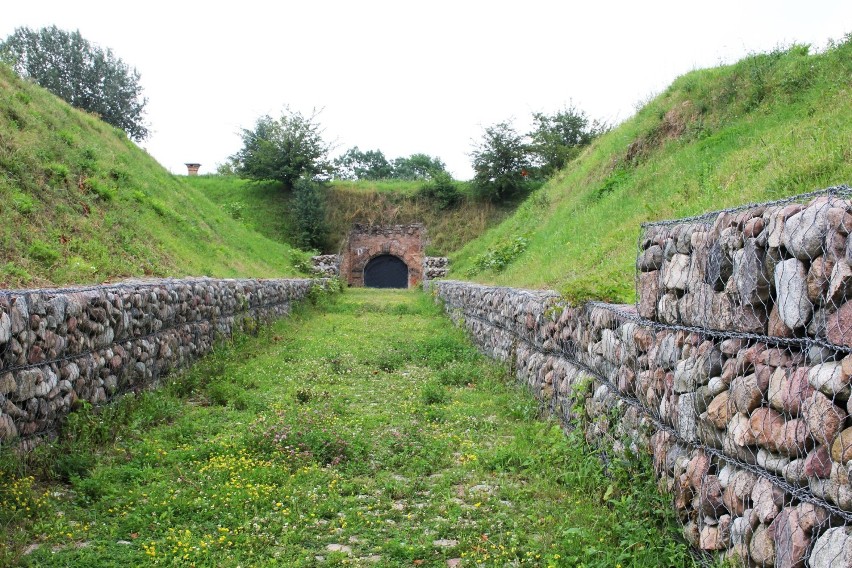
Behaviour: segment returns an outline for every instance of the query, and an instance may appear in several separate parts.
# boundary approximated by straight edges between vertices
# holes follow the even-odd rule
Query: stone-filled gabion
[[[449,259],[445,257],[425,257],[423,268],[424,279],[429,280],[439,278],[445,278],[449,272]]]
[[[62,419],[78,401],[103,402],[117,394],[151,385],[161,376],[209,351],[216,339],[229,336],[247,322],[255,323],[289,313],[291,304],[304,298],[313,285],[325,285],[323,280],[222,280],[200,278],[196,279],[138,281],[84,288],[7,291],[0,292],[0,442],[20,437],[25,447],[33,435],[53,431]]]
[[[339,255],[320,255],[312,257],[313,269],[313,273],[318,276],[325,277],[335,277],[339,275],[341,258]]]
[[[852,363],[845,334],[835,344],[792,337],[780,342],[769,336],[739,333],[742,326],[733,323],[723,332],[698,326],[707,320],[693,318],[689,330],[641,317],[635,307],[593,303],[580,307],[565,306],[555,293],[488,287],[463,282],[437,281],[429,284],[455,321],[463,323],[486,354],[514,364],[518,375],[569,427],[576,422],[572,414],[579,385],[591,384],[592,395],[585,400],[587,439],[596,443],[606,442],[617,451],[649,451],[662,486],[670,492],[688,541],[696,548],[734,558],[743,565],[832,567],[852,565],[852,492],[852,431],[850,427]]]

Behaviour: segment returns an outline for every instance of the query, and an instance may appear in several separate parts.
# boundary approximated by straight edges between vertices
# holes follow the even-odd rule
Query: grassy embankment
[[[77,111],[39,86],[20,80],[10,69],[0,64],[0,219],[0,288],[96,282],[130,276],[178,276],[193,275],[265,277],[295,275],[293,250],[286,244],[265,237],[235,221],[207,199],[202,192],[184,182],[185,178],[172,175],[122,133],[87,113]]]
[[[496,205],[475,199],[464,182],[459,184],[463,199],[457,206],[442,210],[433,203],[415,195],[424,182],[390,180],[379,181],[333,182],[323,189],[326,199],[326,222],[328,229],[325,252],[337,253],[354,223],[379,224],[402,224],[421,222],[426,226],[430,242],[427,248],[427,255],[446,255],[481,235],[504,219],[513,211],[516,204]],[[257,183],[229,176],[200,176],[186,180],[234,218],[271,239],[292,243],[294,222],[290,205],[291,194],[282,190],[280,185],[273,183]]]
[[[86,410],[74,414],[56,444],[40,446],[22,469],[7,458],[0,488],[0,564],[20,563],[25,566],[310,566],[445,567],[458,558],[464,566],[691,566],[666,499],[657,494],[649,465],[613,462],[605,473],[576,430],[566,436],[555,422],[537,420],[538,406],[525,389],[512,383],[505,370],[487,362],[426,295],[414,292],[359,289],[346,292],[321,311],[309,310],[276,324],[257,338],[242,337],[154,391],[130,396],[96,414]]]
[[[643,221],[680,217],[746,203],[774,199],[839,184],[852,183],[852,36],[818,55],[800,46],[745,58],[733,65],[691,72],[675,80],[667,90],[643,106],[636,115],[602,137],[519,208],[509,219],[453,255],[452,276],[511,286],[556,289],[572,300],[591,298],[630,302],[634,299],[633,280],[637,236]],[[503,271],[486,267],[504,265]]]

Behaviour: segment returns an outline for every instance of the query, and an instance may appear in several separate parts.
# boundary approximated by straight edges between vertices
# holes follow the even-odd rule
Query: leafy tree
[[[78,31],[68,32],[52,26],[36,30],[24,27],[18,28],[4,41],[0,43],[0,58],[13,67],[20,76],[31,79],[73,106],[98,115],[106,122],[125,131],[131,139],[138,141],[145,139],[149,133],[143,117],[147,99],[143,96],[139,73],[113,54],[110,49],[104,49],[84,39]]]
[[[354,146],[334,160],[335,172],[342,179],[359,180],[372,180],[387,179],[393,177],[393,167],[380,150],[369,150],[365,152]]]
[[[561,169],[580,153],[581,149],[589,144],[598,136],[607,131],[609,127],[605,123],[595,120],[590,120],[585,112],[570,105],[550,116],[543,113],[533,113],[534,130],[528,134],[531,139],[530,150],[540,169],[540,173],[545,177],[549,177]]]
[[[267,115],[259,117],[253,130],[243,129],[241,135],[244,147],[230,158],[235,165],[235,170],[238,175],[255,180],[273,180],[281,182],[287,190],[292,190],[297,180],[303,177],[309,179],[331,173],[332,167],[328,160],[329,145],[322,140],[322,130],[317,120],[317,110],[307,117],[286,107],[280,118],[276,120]]]
[[[294,184],[293,207],[296,230],[296,240],[300,247],[310,249],[321,249],[324,243],[327,230],[325,222],[325,202],[321,186],[317,183],[300,177]]]
[[[446,167],[444,163],[440,158],[421,153],[417,153],[407,157],[400,157],[393,160],[393,177],[397,179],[414,180],[428,180],[434,178],[437,173],[446,172]]]
[[[475,173],[472,185],[479,195],[492,201],[497,202],[510,198],[524,191],[528,185],[528,176],[532,166],[528,147],[523,136],[516,131],[508,122],[502,122],[485,128],[482,140],[476,145],[471,153],[472,163]]]
[[[453,207],[461,200],[462,196],[456,184],[448,172],[440,171],[434,173],[431,179],[426,182],[418,191],[418,195],[423,197],[435,203],[439,209],[443,210]]]

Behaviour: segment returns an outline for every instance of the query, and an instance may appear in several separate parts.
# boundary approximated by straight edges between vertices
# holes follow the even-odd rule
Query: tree
[[[588,145],[598,136],[608,130],[608,125],[600,121],[589,119],[585,112],[570,105],[552,115],[547,115],[543,113],[533,113],[534,130],[528,134],[531,139],[530,150],[536,161],[541,173],[545,177],[549,177],[564,167],[567,163],[578,155],[582,148]]]
[[[481,196],[496,202],[510,198],[522,192],[527,186],[529,173],[532,167],[528,146],[523,138],[507,121],[485,128],[482,140],[476,145],[471,153],[472,163],[475,173],[473,184],[474,188]]]
[[[400,157],[393,160],[393,177],[397,179],[414,180],[428,180],[434,178],[437,173],[446,172],[446,166],[440,158],[431,156],[421,153],[417,153],[407,157]]]
[[[323,141],[321,128],[317,120],[318,111],[314,111],[309,117],[286,107],[281,117],[276,120],[267,115],[259,117],[253,130],[243,129],[241,135],[243,142],[243,148],[230,158],[235,164],[235,170],[238,175],[255,180],[273,180],[281,182],[287,190],[292,190],[297,180],[304,177],[309,179],[331,173],[332,167],[328,160],[329,145]]]
[[[380,150],[369,150],[365,152],[354,146],[334,160],[335,170],[336,175],[342,179],[359,180],[372,180],[387,179],[393,177],[393,167]]]
[[[321,249],[324,243],[327,230],[325,222],[325,208],[324,197],[320,185],[307,179],[302,178],[295,181],[293,200],[293,210],[296,228],[296,240],[300,247],[311,249]]]
[[[0,58],[13,67],[20,76],[31,79],[75,107],[98,115],[106,122],[125,131],[132,140],[139,141],[145,139],[150,133],[144,121],[144,114],[147,98],[143,97],[139,73],[114,55],[110,49],[104,49],[84,39],[78,31],[68,32],[52,26],[38,30],[32,30],[26,27],[18,28],[4,41],[0,43]]]

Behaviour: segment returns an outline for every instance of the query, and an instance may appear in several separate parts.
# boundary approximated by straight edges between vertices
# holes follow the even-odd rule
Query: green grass
[[[458,249],[507,217],[518,204],[512,203],[498,206],[475,199],[466,183],[461,182],[462,201],[454,207],[442,210],[433,203],[415,195],[424,182],[392,180],[374,181],[337,181],[330,183],[324,191],[326,196],[326,221],[328,232],[323,252],[335,253],[339,251],[354,223],[379,224],[403,224],[419,222],[426,226],[429,237],[426,254],[445,255]],[[187,177],[186,182],[217,204],[223,213],[270,239],[285,242],[293,242],[295,224],[292,217],[291,194],[283,190],[279,184],[251,182],[231,176],[209,176]]]
[[[450,559],[462,559],[462,566],[692,566],[666,499],[658,494],[647,463],[614,461],[606,474],[578,431],[565,435],[554,421],[540,420],[537,401],[508,378],[505,370],[485,360],[424,293],[358,289],[331,300],[322,311],[308,308],[254,337],[240,337],[155,391],[127,397],[95,414],[87,409],[74,414],[57,442],[40,446],[21,466],[6,456],[0,469],[0,564],[43,566],[411,566],[445,567]]]
[[[636,244],[641,222],[691,215],[745,203],[765,201],[852,181],[852,78],[852,39],[848,38],[823,53],[812,55],[802,46],[751,56],[733,65],[687,73],[643,107],[632,118],[600,138],[577,159],[529,199],[510,218],[451,256],[454,277],[472,275],[479,281],[513,286],[556,289],[572,300],[595,299],[632,302]],[[477,267],[521,237],[529,242],[524,252],[506,266],[484,270]]]
[[[129,276],[181,276],[190,275],[272,277],[298,274],[293,259],[301,256],[285,243],[268,238],[234,220],[181,177],[171,175],[124,134],[88,114],[75,110],[43,89],[17,78],[10,68],[0,65],[0,219],[0,288],[95,282]]]

